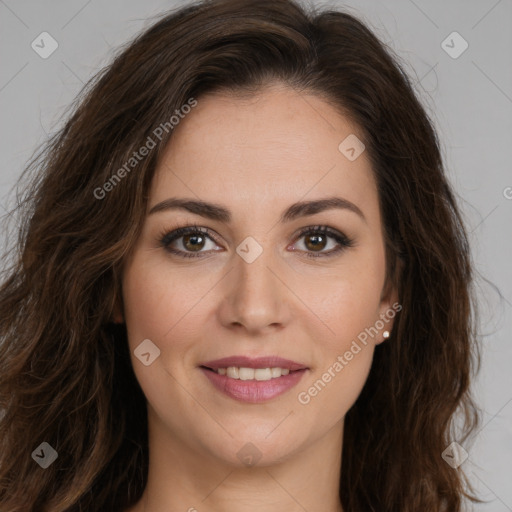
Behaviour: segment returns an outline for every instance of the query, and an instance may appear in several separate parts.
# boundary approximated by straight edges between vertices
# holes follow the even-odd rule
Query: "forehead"
[[[359,129],[318,95],[300,92],[285,86],[267,87],[254,96],[242,98],[224,93],[207,94],[197,99],[198,104],[177,126],[160,162],[151,189],[150,204],[164,200],[171,195],[193,197],[231,205],[233,210],[249,212],[253,208],[282,203],[292,203],[298,200],[338,194],[353,202],[359,202],[372,210],[379,204],[370,163],[364,152],[355,161],[350,161],[339,149],[340,143],[349,136],[362,137]]]

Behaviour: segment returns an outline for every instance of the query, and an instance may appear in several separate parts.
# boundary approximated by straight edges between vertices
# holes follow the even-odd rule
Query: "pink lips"
[[[267,401],[284,393],[296,385],[308,369],[306,365],[289,360],[274,356],[251,358],[244,356],[233,356],[203,363],[200,368],[203,373],[215,388],[232,398],[243,402],[256,403]],[[230,366],[252,368],[273,368],[278,367],[291,370],[289,374],[266,381],[249,380],[245,381],[230,378],[224,375],[219,375],[216,370],[220,368],[226,368]]]

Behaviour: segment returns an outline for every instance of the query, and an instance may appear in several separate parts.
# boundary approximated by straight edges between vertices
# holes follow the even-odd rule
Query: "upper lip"
[[[239,355],[241,356],[232,356],[205,362],[199,365],[215,370],[219,368],[235,367],[258,368],[275,368],[277,367],[294,371],[308,368],[307,365],[287,359],[276,356],[265,356],[254,358]]]

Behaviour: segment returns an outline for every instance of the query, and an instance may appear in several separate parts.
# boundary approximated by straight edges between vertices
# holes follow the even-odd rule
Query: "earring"
[[[383,337],[384,339],[388,339],[390,336],[390,332],[386,330],[386,331],[383,332]]]

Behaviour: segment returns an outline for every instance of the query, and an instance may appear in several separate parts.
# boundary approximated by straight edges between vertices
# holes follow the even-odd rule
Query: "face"
[[[333,429],[342,429],[344,416],[357,398],[368,376],[375,346],[383,340],[383,331],[392,329],[394,294],[385,292],[385,253],[377,189],[365,151],[357,159],[341,142],[350,135],[361,135],[358,129],[318,96],[297,92],[284,86],[273,86],[246,100],[216,93],[198,98],[198,104],[179,124],[153,179],[143,231],[125,266],[123,280],[124,315],[135,374],[147,398],[150,430],[167,442],[232,465],[242,465],[244,456],[256,453],[262,465],[284,460],[319,443]],[[182,207],[170,204],[170,199],[212,203],[217,208]],[[339,199],[330,203],[313,203],[326,199]],[[188,226],[188,231],[175,231]]]

